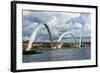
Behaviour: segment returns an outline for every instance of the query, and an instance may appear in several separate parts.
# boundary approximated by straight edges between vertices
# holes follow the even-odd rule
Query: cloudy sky
[[[74,34],[74,36],[81,36],[85,37],[90,36],[91,32],[91,14],[87,13],[84,13],[80,12],[82,13],[68,12],[62,12],[46,11],[38,11],[32,10],[34,11],[27,10],[23,10],[23,26],[22,24],[23,28],[23,35],[22,33],[23,40],[27,40],[30,36],[32,33],[32,31],[36,29],[38,25],[43,24],[43,23],[47,24],[51,32],[53,40],[57,40],[64,32],[70,32]],[[44,25],[41,25],[41,26],[38,31],[35,39],[38,40],[47,40],[49,39],[47,30],[46,29]],[[67,37],[71,37],[68,35],[64,36]]]

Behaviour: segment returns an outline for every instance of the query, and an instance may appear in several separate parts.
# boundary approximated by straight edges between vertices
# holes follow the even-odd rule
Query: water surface
[[[70,60],[84,60],[92,58],[91,57],[91,49],[89,48],[66,48],[56,49],[50,50],[52,49],[45,49],[47,48],[39,50],[39,51],[43,53],[39,54],[27,55],[23,55],[23,60],[22,58],[23,62],[22,60],[23,63],[34,62],[40,62],[53,61],[63,61],[67,60],[65,61]]]

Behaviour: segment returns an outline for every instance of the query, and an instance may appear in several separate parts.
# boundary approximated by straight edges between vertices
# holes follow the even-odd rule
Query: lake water
[[[23,63],[34,62],[41,62],[54,61],[61,61],[74,60],[82,60],[91,59],[91,49],[89,48],[64,48],[66,49],[62,48],[64,49],[52,49],[54,50],[48,49],[47,49],[38,50],[43,53],[39,54],[27,55],[23,55],[23,60],[22,58],[23,62],[22,60]]]

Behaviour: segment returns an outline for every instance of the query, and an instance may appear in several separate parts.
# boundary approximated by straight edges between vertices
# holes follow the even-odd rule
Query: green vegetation
[[[43,52],[39,52],[35,50],[30,50],[32,51],[23,51],[23,55],[27,55],[36,54],[41,54]]]

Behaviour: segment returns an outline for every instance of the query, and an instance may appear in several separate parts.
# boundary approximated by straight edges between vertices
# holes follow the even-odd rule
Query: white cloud
[[[24,35],[23,40],[30,40],[30,37],[29,36],[25,36]]]
[[[76,23],[74,24],[75,28],[82,28],[82,24],[78,23]]]
[[[64,13],[65,18],[71,19],[77,17],[81,16],[80,15],[80,13],[72,13],[68,12],[70,13]]]
[[[35,11],[37,12],[33,11],[25,11],[24,10],[23,15],[26,16],[24,22],[27,21],[29,21],[23,25],[26,26],[25,27],[24,30],[27,31],[31,29],[31,30],[34,29],[35,29],[39,22],[40,21],[44,22],[44,20],[49,27],[51,32],[51,33],[53,37],[59,38],[60,35],[67,31],[74,32],[72,33],[76,36],[80,35],[83,36],[90,36],[91,31],[90,33],[90,31],[91,27],[90,29],[90,24],[84,24],[84,28],[81,23],[75,22],[75,24],[70,23],[66,24],[65,22],[68,20],[78,17],[80,17],[80,13],[75,13],[61,12],[41,12]],[[37,36],[39,37],[39,40],[45,38],[43,37],[48,37],[48,33],[45,27],[43,26],[41,26],[39,31],[38,32]],[[29,38],[25,36],[25,39],[27,39]],[[29,25],[27,26],[24,25]]]
[[[36,28],[36,26],[39,24],[37,23],[34,22],[34,23],[24,28],[23,27],[23,31],[25,31]]]
[[[83,29],[89,31],[91,31],[91,25],[89,24],[85,24]]]

